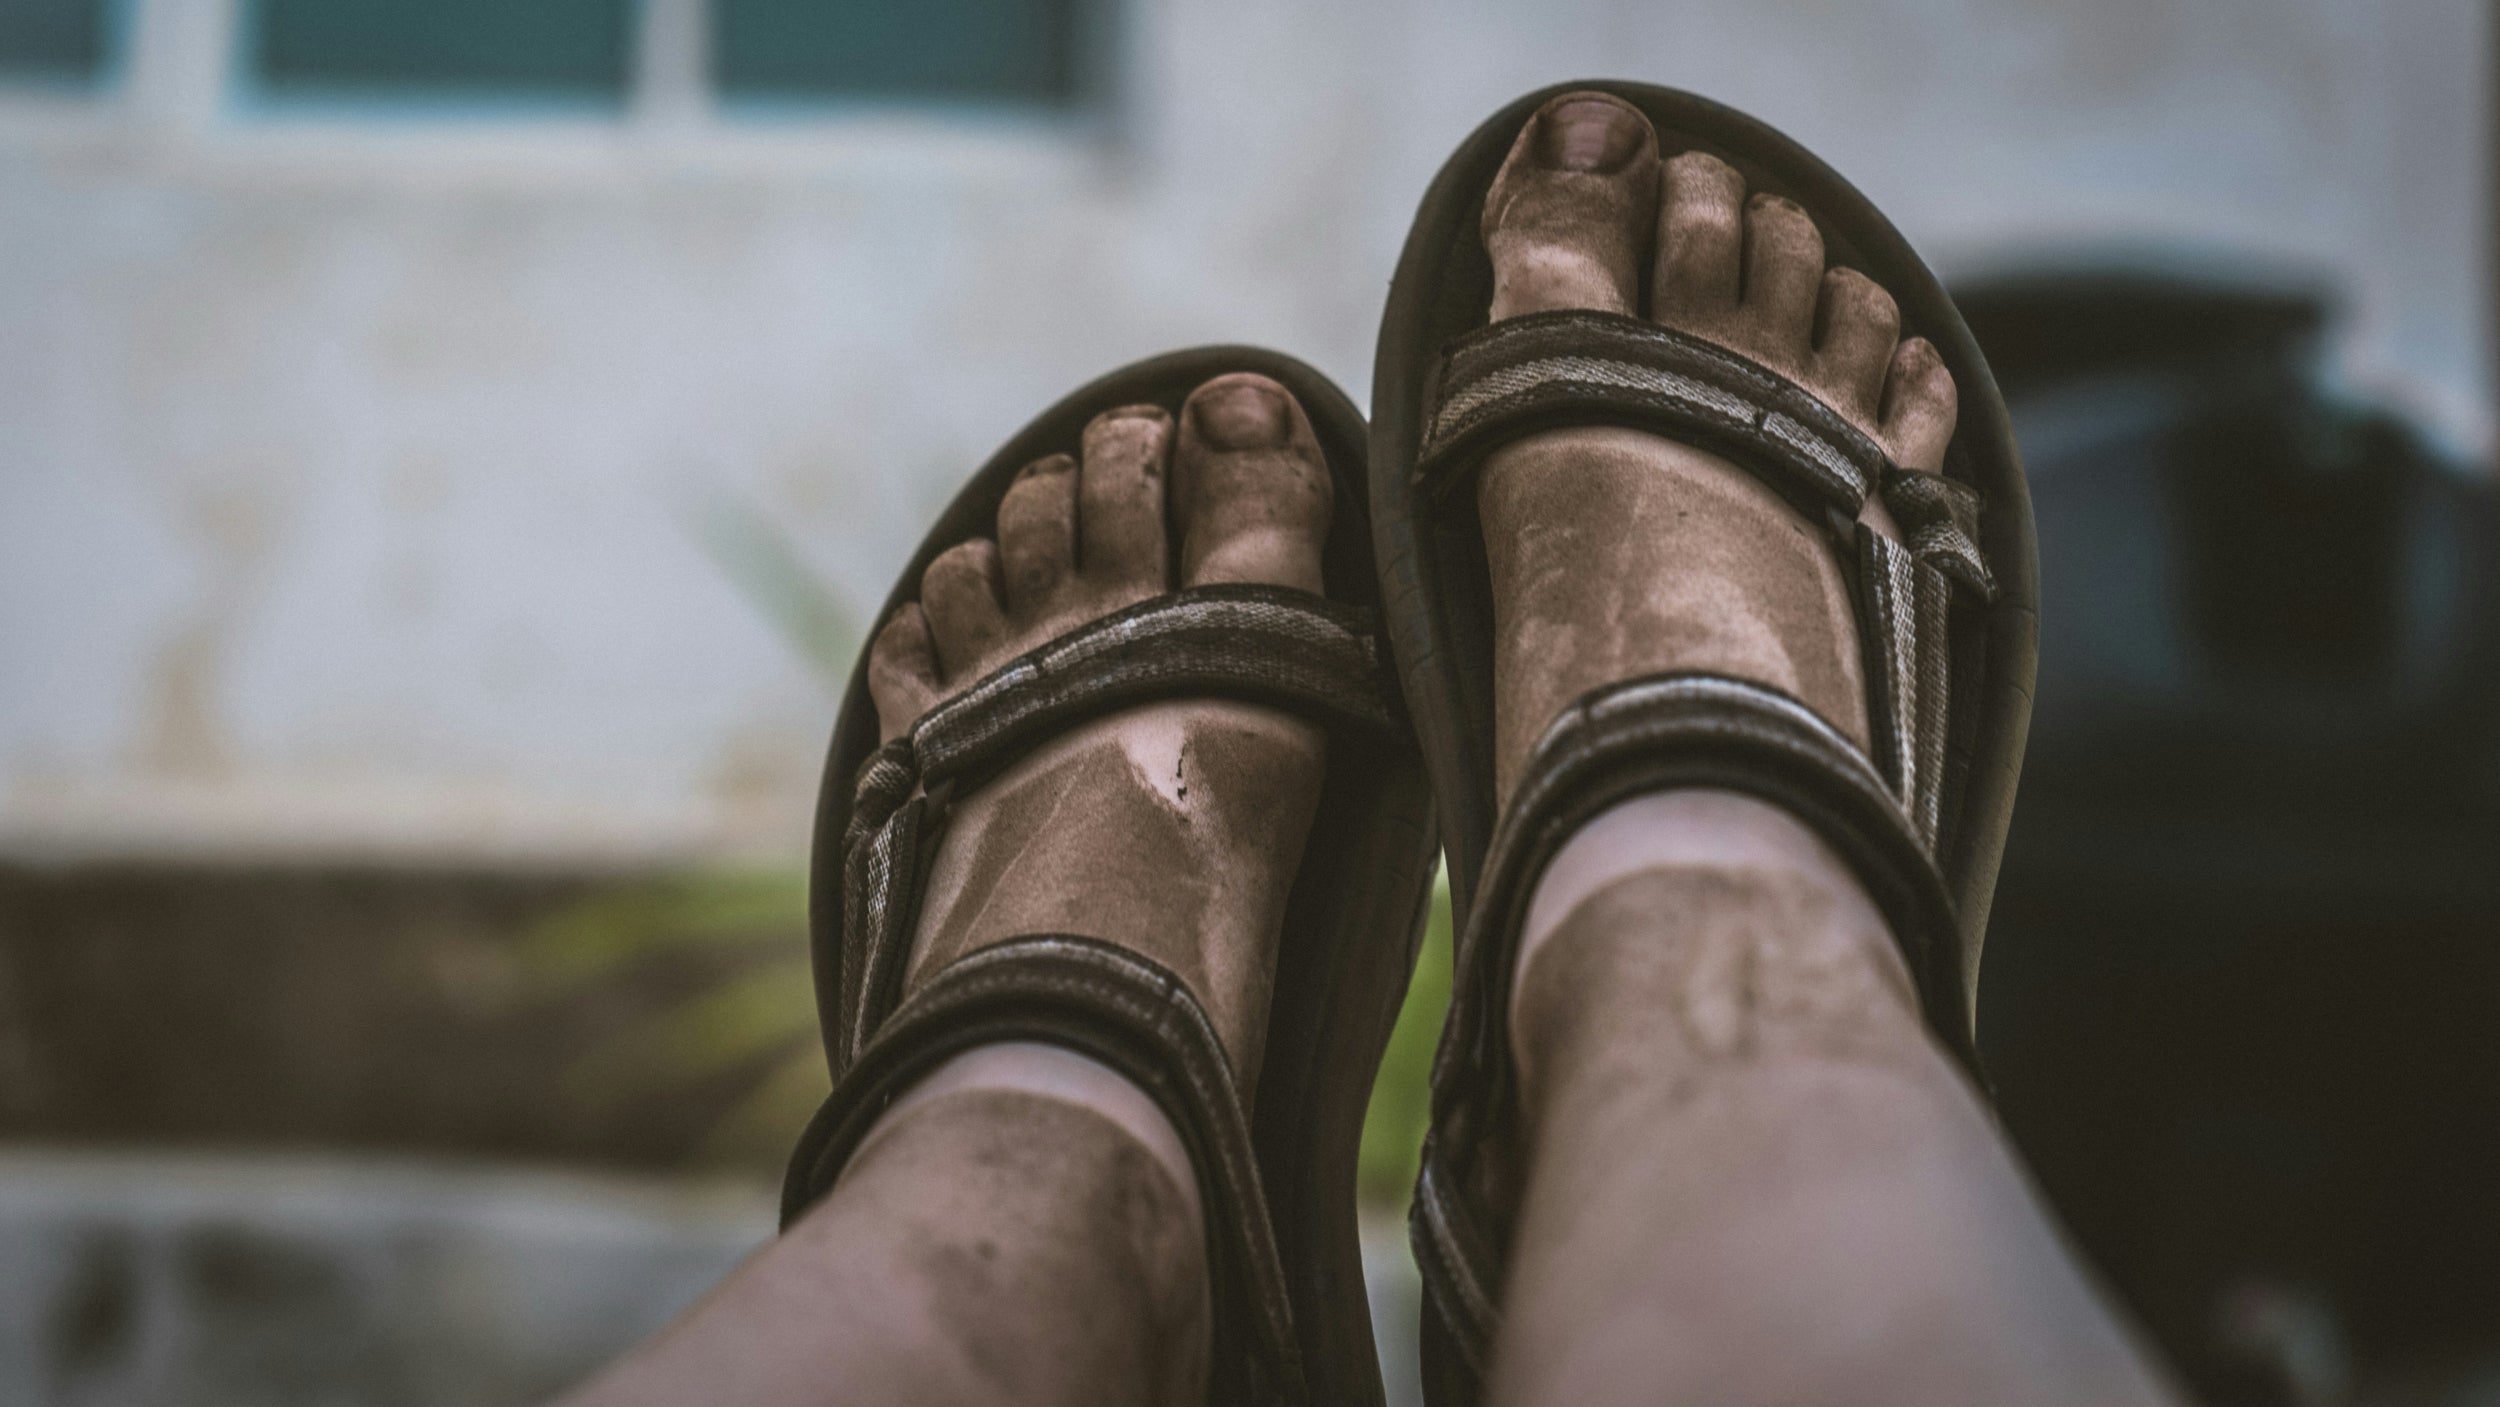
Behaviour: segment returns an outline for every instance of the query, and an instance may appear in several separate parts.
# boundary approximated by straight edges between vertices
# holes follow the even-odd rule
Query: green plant
[[[1382,1061],[1367,1108],[1358,1164],[1359,1191],[1366,1206],[1403,1209],[1417,1174],[1422,1139],[1429,1124],[1429,1071],[1450,998],[1453,944],[1450,896],[1445,876],[1437,879],[1428,924],[1414,973]]]
[[[731,1080],[742,1088],[704,1140],[707,1157],[766,1160],[787,1148],[828,1087],[824,1060],[815,1038],[816,1018],[806,937],[806,879],[798,869],[706,869],[628,883],[565,906],[524,934],[520,947],[524,968],[544,991],[564,993],[665,961],[700,956],[712,976],[649,1024],[590,1048],[565,1072],[565,1088],[576,1098],[604,1102],[701,1081]]]
[[[522,937],[522,960],[548,991],[561,993],[698,951],[712,955],[711,978],[645,1028],[587,1051],[565,1074],[565,1086],[578,1098],[610,1102],[649,1089],[722,1079],[741,1088],[704,1142],[711,1157],[768,1156],[786,1150],[829,1087],[817,1030],[807,938],[807,883],[804,871],[795,868],[695,869],[618,886],[561,909]],[[862,638],[857,619],[837,586],[820,575],[768,514],[741,499],[714,493],[688,508],[689,529],[718,568],[822,679],[840,689]]]

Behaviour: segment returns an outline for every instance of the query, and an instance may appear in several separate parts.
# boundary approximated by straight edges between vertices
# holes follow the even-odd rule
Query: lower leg
[[[1694,1402],[2156,1402],[2167,1391],[2071,1259],[1975,1094],[1926,1031],[1884,920],[1834,853],[1785,813],[1733,793],[1677,792],[1632,800],[1588,824],[1554,859],[1534,896],[1517,966],[1512,1025],[1530,1157],[1490,1394],[1493,1401],[1652,1402],[1663,1381]]]
[[[577,1402],[751,1404],[1173,1403],[1202,1397],[1211,1323],[1200,1207],[1189,1160],[1177,1133],[1148,1097],[1107,1067],[1054,1047],[1002,1044],[960,1055],[907,1092],[877,1123],[829,1196],[788,1234],[757,1254],[688,1316],[584,1389]]]

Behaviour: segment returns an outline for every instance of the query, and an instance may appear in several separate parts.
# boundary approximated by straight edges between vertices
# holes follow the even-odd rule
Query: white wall
[[[666,42],[647,103],[614,124],[271,118],[225,95],[229,15],[213,0],[141,0],[133,71],[100,100],[0,96],[0,853],[266,853],[569,860],[799,851],[833,691],[734,584],[703,532],[724,501],[757,509],[865,610],[958,477],[1039,404],[1117,361],[1193,340],[1262,340],[1309,357],[1362,396],[1378,298],[1415,199],[1448,147],[1486,111],[1531,85],[1600,71],[1684,84],[1751,108],[1813,145],[1872,194],[1949,275],[2043,243],[2191,240],[2331,271],[2354,300],[2347,374],[2478,448],[2490,438],[2484,239],[2486,9],[2466,0],[1686,0],[1135,2],[1123,35],[1124,98],[1108,123],[1071,130],[867,115],[760,128],[719,121],[684,101],[688,49]],[[688,0],[658,0],[653,28],[682,35]]]

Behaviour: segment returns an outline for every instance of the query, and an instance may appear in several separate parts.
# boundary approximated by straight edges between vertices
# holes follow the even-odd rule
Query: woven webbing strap
[[[1500,1142],[1517,1094],[1507,1021],[1517,940],[1538,877],[1557,848],[1590,817],[1633,796],[1679,788],[1729,789],[1768,800],[1819,834],[1855,872],[1896,935],[1932,1025],[1951,1050],[1969,1060],[1970,1034],[1963,1020],[1952,901],[1921,834],[1887,780],[1851,741],[1799,701],[1763,685],[1719,675],[1679,672],[1636,679],[1596,689],[1565,709],[1537,744],[1496,830],[1458,954],[1453,1003],[1435,1068],[1433,1128],[1411,1218],[1426,1285],[1454,1332],[1453,1348],[1471,1359],[1489,1346],[1508,1230],[1474,1163]]]
[[[1785,375],[1709,340],[1642,319],[1591,310],[1561,310],[1502,320],[1455,339],[1442,353],[1415,471],[1417,484],[1431,497],[1463,491],[1487,451],[1527,434],[1573,424],[1623,424],[1724,453],[1815,517],[1827,508],[1854,520],[1870,493],[1878,493],[1903,529],[1909,550],[1986,598],[1996,589],[1976,543],[1981,502],[1974,489],[1942,475],[1904,469],[1849,419]]]
[[[910,731],[874,752],[859,772],[844,841],[843,925],[838,990],[839,1025],[829,1042],[837,1078],[896,1002],[918,912],[921,864],[943,833],[947,801],[1077,724],[1126,707],[1174,697],[1226,699],[1279,706],[1331,727],[1390,733],[1395,730],[1369,613],[1313,595],[1278,587],[1233,585],[1199,588],[1155,598],[1088,624],[1008,663],[927,712]]]
[[[1507,440],[1564,424],[1611,423],[1635,426],[1741,457],[1779,491],[1801,505],[1829,506],[1851,519],[1893,466],[1881,446],[1814,395],[1768,367],[1709,341],[1644,320],[1599,311],[1565,310],[1502,320],[1459,338],[1445,350],[1416,470],[1419,483],[1445,492],[1482,453]]]
[[[1951,582],[1944,572],[1899,544],[1861,523],[1858,528],[1857,614],[1863,639],[1870,728],[1877,762],[1909,818],[1924,849],[1934,853],[1940,833],[1951,678],[1949,657]]]
[[[1009,663],[931,710],[911,732],[912,751],[924,786],[949,781],[966,782],[1075,721],[1150,698],[1203,694],[1273,704],[1315,714],[1324,721],[1390,728],[1369,613],[1303,592],[1268,586],[1232,585],[1196,588],[1150,600],[1087,625]]]
[[[1120,1072],[1152,1097],[1181,1135],[1199,1177],[1214,1294],[1214,1363],[1249,1367],[1211,1386],[1211,1399],[1221,1403],[1300,1404],[1307,1399],[1288,1291],[1252,1147],[1247,1116],[1222,1045],[1206,1013],[1178,975],[1134,951],[1080,935],[1025,936],[978,949],[953,962],[902,1003],[852,1062],[801,1141],[801,1154],[783,1194],[785,1226],[830,1190],[863,1138],[896,1096],[955,1054],[1002,1041],[1037,1041],[1080,1052]]]

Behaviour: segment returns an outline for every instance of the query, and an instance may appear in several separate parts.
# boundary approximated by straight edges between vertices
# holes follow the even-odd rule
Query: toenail
[[[1149,404],[1135,404],[1116,408],[1102,413],[1100,418],[1106,421],[1131,419],[1147,421],[1160,421],[1168,417],[1161,407]]]
[[[1535,149],[1539,162],[1551,168],[1572,171],[1604,173],[1622,167],[1641,149],[1643,129],[1635,114],[1615,102],[1592,97],[1569,100],[1546,113],[1540,120]]]
[[[1201,391],[1191,402],[1192,420],[1201,438],[1214,448],[1226,450],[1250,450],[1284,445],[1290,438],[1291,418],[1287,399],[1280,389],[1244,380]]]
[[[1068,471],[1076,468],[1076,461],[1070,456],[1061,454],[1048,456],[1027,464],[1019,471],[1018,478],[1027,478]]]

